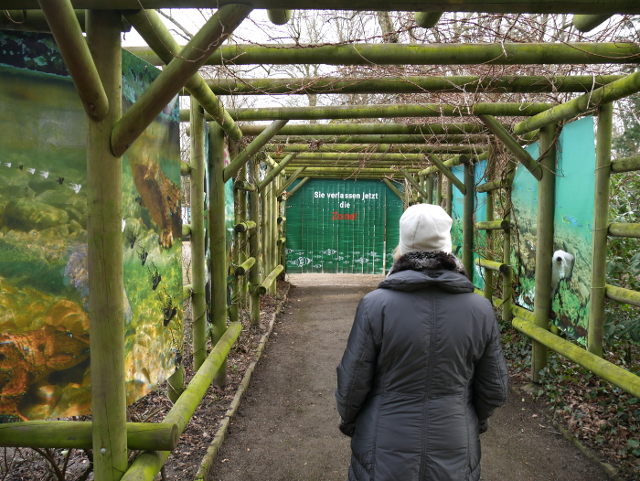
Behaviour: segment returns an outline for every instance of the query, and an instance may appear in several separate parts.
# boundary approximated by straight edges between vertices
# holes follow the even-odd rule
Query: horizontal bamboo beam
[[[286,143],[309,143],[311,148],[316,145],[331,144],[416,144],[426,145],[431,144],[439,145],[469,143],[487,143],[490,137],[485,134],[412,134],[364,134],[362,135],[313,135],[305,136],[297,135],[293,136],[277,135],[272,139],[272,144],[276,146]]]
[[[497,180],[491,181],[481,184],[476,187],[476,191],[479,193],[489,192],[500,189],[505,186],[501,178]]]
[[[417,25],[422,28],[433,28],[437,24],[441,17],[444,12],[414,12],[414,19]]]
[[[0,29],[5,30],[9,30],[35,32],[50,32],[50,28],[43,12],[39,10],[0,10]],[[74,10],[74,13],[80,25],[82,31],[85,31],[85,14],[84,10]]]
[[[21,422],[0,424],[0,446],[11,447],[92,449],[92,423],[87,421],[27,421]],[[178,443],[178,429],[176,424],[164,423],[127,423],[127,446],[129,450],[162,451],[172,451]]]
[[[428,156],[430,162],[435,165],[440,172],[445,175],[448,179],[463,195],[467,195],[467,189],[463,182],[455,176],[455,175],[447,165],[441,160],[434,156]]]
[[[306,170],[306,166],[301,166],[296,169],[293,173],[290,173],[290,175],[285,182],[276,193],[276,197],[280,197],[285,190]]]
[[[325,166],[321,165],[319,166],[309,166],[305,167],[305,175],[310,175],[313,173],[328,173],[332,172],[347,173],[351,172],[368,173],[375,173],[386,174],[392,172],[399,172],[403,170],[409,173],[418,173],[421,169],[415,168],[403,167],[403,168],[383,167],[340,166]]]
[[[504,275],[510,274],[511,269],[511,265],[486,259],[479,258],[475,260],[475,264],[483,268],[494,271],[499,272]]]
[[[572,22],[576,29],[582,32],[588,32],[592,30],[610,18],[610,15],[606,14],[602,15],[594,14],[589,15],[574,15]]]
[[[206,56],[217,48],[251,12],[251,8],[243,5],[236,4],[219,8],[215,14],[209,19],[201,29],[172,61],[167,65],[153,82],[115,125],[111,137],[111,148],[114,155],[119,156],[123,154],[131,144],[157,116],[206,60]]]
[[[487,127],[503,144],[530,172],[539,181],[542,177],[542,169],[538,162],[530,155],[506,129],[505,127],[492,116],[488,115],[480,115],[479,118]]]
[[[236,267],[234,272],[236,276],[241,276],[245,275],[254,267],[256,262],[256,258],[254,257],[250,257],[246,259],[246,260]]]
[[[234,182],[234,189],[239,190],[248,191],[252,191],[256,190],[256,186],[252,183],[240,180],[238,180]]]
[[[177,425],[179,435],[185,430],[189,421],[227,357],[231,348],[238,338],[243,326],[237,322],[230,324],[224,334],[216,344],[204,362],[195,374],[184,391],[166,416],[164,422]],[[169,455],[170,451],[155,451],[143,453],[136,458],[122,477],[120,481],[151,481],[161,469]]]
[[[371,78],[354,78],[328,77],[273,79],[269,78],[259,79],[242,78],[220,79],[211,79],[206,82],[216,95],[272,95],[285,94],[289,95],[385,93],[422,93],[427,92],[450,93],[475,93],[479,92],[512,93],[565,92],[587,92],[618,79],[623,75],[611,75],[593,76],[583,75],[581,76],[558,76],[554,77],[534,76],[509,76],[493,77],[471,76],[418,76]]]
[[[640,91],[640,72],[635,72],[613,82],[581,96],[542,112],[516,124],[513,129],[513,133],[522,134],[558,122],[568,120],[603,105],[628,96],[639,91]]]
[[[85,38],[76,13],[70,0],[38,0],[61,53],[66,67],[70,74],[86,113],[94,120],[100,120],[105,117],[109,109],[109,102],[99,74]]]
[[[295,194],[304,184],[310,180],[310,177],[304,177],[304,178],[300,180],[301,181],[289,191],[287,191],[287,197],[289,198]]]
[[[286,44],[265,46],[245,45],[224,46],[207,59],[207,64],[213,65],[228,64],[243,65],[266,64],[384,65],[470,65],[483,64],[487,65],[584,64],[623,64],[640,62],[640,46],[633,43],[504,43],[482,44],[391,44],[305,45]],[[159,60],[146,46],[128,49],[153,64],[160,65]],[[367,10],[375,9],[369,6]]]
[[[312,145],[301,143],[298,144],[291,143],[283,145],[275,144],[268,145],[268,150],[272,152],[289,152],[312,153],[316,152],[335,153],[354,153],[358,152],[366,154],[372,153],[472,153],[488,149],[488,144],[451,145],[451,144],[432,145],[420,144],[405,144],[401,145],[385,144],[341,144],[337,143],[323,144],[312,144]]]
[[[304,152],[298,154],[296,161],[308,159],[345,160],[363,160],[361,161],[374,160],[401,161],[413,161],[426,163],[427,159],[424,154],[408,153],[372,153],[364,152],[360,153],[356,152]],[[279,158],[284,154],[275,154],[274,157]],[[479,151],[480,154],[485,151]]]
[[[274,168],[278,166],[278,163],[269,156],[266,152],[262,159],[269,167]]]
[[[640,155],[634,156],[613,160],[611,164],[611,169],[613,173],[619,173],[624,172],[635,171],[640,170]]]
[[[610,236],[619,237],[640,238],[640,223],[609,223],[608,233]]]
[[[292,16],[292,10],[286,9],[269,9],[267,12],[269,20],[275,25],[284,25],[288,23]]]
[[[486,132],[486,127],[479,123],[428,123],[410,124],[405,122],[401,123],[351,123],[347,122],[333,123],[321,124],[290,124],[285,126],[278,132],[278,136],[291,135],[365,135],[410,134],[417,135],[464,134],[474,134]],[[265,125],[246,124],[241,127],[245,136],[253,136],[258,135],[266,129]],[[188,120],[188,111],[186,111],[187,118],[182,120]]]
[[[480,102],[469,106],[459,106],[437,103],[427,104],[392,104],[349,106],[251,108],[228,109],[230,114],[235,120],[255,121],[260,120],[277,120],[281,119],[296,120],[341,119],[382,118],[423,117],[457,117],[483,115],[506,116],[532,116],[550,109],[553,105],[545,103],[484,103]]]
[[[246,220],[248,221],[241,222],[234,225],[234,231],[240,233],[247,232],[251,230],[256,228],[256,222],[251,220]]]
[[[275,165],[262,181],[258,183],[257,187],[259,191],[262,191],[276,176],[280,174],[283,170],[291,161],[295,159],[298,154],[295,152],[284,157],[280,162]]]
[[[140,10],[134,13],[126,14],[126,18],[133,24],[137,32],[142,36],[145,41],[162,60],[167,65],[176,57],[181,55],[181,47],[173,37],[158,13],[152,10]],[[242,132],[226,111],[220,101],[210,89],[203,78],[196,72],[186,82],[185,87],[189,94],[196,98],[202,107],[220,126],[230,139],[238,141],[242,138]]]
[[[636,397],[640,397],[640,377],[599,357],[556,335],[543,328],[537,326],[532,322],[518,317],[514,317],[512,324],[515,328],[529,337],[567,358],[588,369],[599,377],[608,381]]]
[[[504,219],[496,219],[498,220],[486,221],[480,221],[475,223],[476,229],[481,230],[501,230],[505,231],[510,229],[510,224],[508,220]]]
[[[605,294],[608,299],[614,300],[621,303],[632,304],[630,305],[640,306],[640,292],[607,284],[605,286]]]
[[[271,286],[279,275],[284,271],[284,267],[282,264],[278,264],[267,276],[256,288],[256,293],[261,296],[266,294]]]
[[[224,169],[223,174],[223,178],[225,182],[236,175],[236,174],[252,156],[259,152],[280,129],[286,124],[288,120],[278,120],[273,122],[248,145],[237,154]]]
[[[444,161],[443,164],[447,167],[453,167],[461,164],[464,156],[454,156]],[[439,171],[438,167],[435,165],[431,165],[418,173],[423,176],[429,175],[435,173]]]

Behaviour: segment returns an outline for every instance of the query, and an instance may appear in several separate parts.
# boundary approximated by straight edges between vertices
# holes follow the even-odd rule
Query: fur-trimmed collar
[[[404,254],[395,261],[391,270],[390,274],[406,270],[423,271],[446,270],[455,272],[466,275],[465,269],[460,261],[452,254],[441,251],[415,251]]]

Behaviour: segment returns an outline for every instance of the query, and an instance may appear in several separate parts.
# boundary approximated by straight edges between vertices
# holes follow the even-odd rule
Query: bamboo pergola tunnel
[[[225,386],[228,358],[237,340],[246,345],[267,325],[265,306],[280,295],[278,280],[290,273],[335,273],[386,274],[392,265],[400,214],[413,203],[440,204],[453,217],[453,250],[479,293],[494,303],[502,322],[525,336],[531,347],[530,380],[540,382],[550,356],[561,355],[632,396],[640,397],[640,380],[630,362],[622,366],[611,354],[612,311],[619,304],[640,307],[640,290],[633,276],[612,277],[610,247],[621,239],[640,239],[640,220],[611,219],[613,186],[619,176],[640,171],[640,151],[620,150],[627,126],[619,115],[636,102],[640,86],[637,0],[518,0],[487,2],[481,0],[316,2],[285,0],[220,1],[213,12],[201,0],[19,0],[0,0],[0,236],[0,293],[3,359],[0,400],[0,446],[90,450],[95,481],[151,480],[160,473],[210,386]],[[159,423],[127,418],[128,407],[166,382],[171,406]],[[205,479],[225,430],[217,435],[196,479]],[[334,16],[337,10],[352,10],[357,22],[340,24]],[[90,421],[51,421],[90,414]],[[318,38],[320,21],[329,33]]]

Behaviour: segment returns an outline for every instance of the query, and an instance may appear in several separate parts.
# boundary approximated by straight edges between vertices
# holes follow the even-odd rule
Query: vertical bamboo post
[[[196,371],[206,358],[207,354],[206,344],[207,338],[206,274],[205,241],[204,214],[205,179],[205,145],[204,114],[203,110],[195,98],[191,96],[191,130],[190,134],[191,175],[190,189],[191,209],[191,228],[192,302],[192,317],[193,366]]]
[[[237,322],[239,319],[239,310],[241,303],[241,280],[245,276],[237,276],[233,275],[232,288],[231,305],[229,309],[230,322]],[[242,248],[242,242],[244,238],[244,233],[235,231],[235,228],[233,233],[232,254],[232,263],[234,267],[239,265],[245,260],[244,252]],[[244,221],[241,211],[242,198],[245,194],[244,191],[238,188],[234,185],[233,191],[234,213],[234,225]],[[243,167],[237,175],[237,178],[241,178],[245,172]],[[231,152],[232,148],[230,141],[229,149]]]
[[[493,271],[484,268],[484,295],[488,300],[492,300],[494,291],[493,287],[494,277]],[[494,191],[488,191],[486,194],[486,210],[485,214],[487,222],[494,220]],[[494,180],[495,168],[495,150],[491,144],[487,163],[486,176],[488,180]],[[493,234],[491,230],[485,231],[486,239],[486,250],[489,254],[493,252]]]
[[[209,222],[209,241],[210,263],[209,270],[211,278],[211,308],[213,343],[215,344],[223,335],[227,328],[227,275],[228,271],[227,260],[225,214],[225,183],[223,178],[224,162],[224,130],[216,123],[211,123],[209,134],[209,204],[208,218]],[[216,376],[216,385],[224,385],[226,373],[226,363],[224,363]]]
[[[442,203],[442,186],[443,176],[442,172],[438,171],[436,179],[436,184],[434,196],[434,201],[433,203],[437,205],[441,205]]]
[[[474,276],[473,249],[474,251],[474,214],[475,192],[475,165],[469,157],[464,158],[464,182],[466,190],[464,197],[463,224],[463,264],[470,280],[473,282]]]
[[[511,266],[511,213],[512,205],[511,201],[512,185],[515,174],[515,162],[509,165],[506,180],[506,184],[504,192],[504,198],[507,206],[503,218],[509,222],[509,229],[505,230],[503,236],[503,263]],[[502,295],[502,320],[505,322],[510,322],[513,316],[512,309],[513,287],[513,269],[509,268],[507,272],[503,274]]]
[[[542,128],[540,134],[540,150],[542,157],[539,162],[542,167],[542,177],[538,182],[537,244],[536,255],[534,313],[536,325],[547,330],[550,316],[551,302],[551,282],[554,227],[555,181],[556,156],[555,143],[556,125],[550,125]],[[539,371],[546,366],[547,358],[547,348],[537,341],[533,341],[532,350],[532,378],[536,383],[539,379]]]
[[[588,332],[588,351],[602,357],[603,347],[604,314],[605,300],[606,266],[609,196],[609,188],[611,169],[611,150],[613,105],[609,103],[601,106],[598,114],[596,152],[595,189],[594,225],[593,232],[591,298]]]
[[[427,199],[426,197],[425,202],[429,204],[433,204],[434,202],[434,176],[432,175],[427,175],[425,181],[425,188],[427,195]]]
[[[270,224],[271,232],[271,254],[272,264],[271,271],[279,264],[277,252],[278,246],[277,239],[278,241],[278,224],[277,220],[278,214],[278,202],[275,194],[277,182],[273,182],[270,189],[271,221],[270,219],[271,225]],[[277,280],[271,286],[272,290],[271,294],[275,296],[277,292]]]
[[[249,192],[249,218],[256,223],[256,227],[249,232],[249,241],[250,257],[256,258],[256,263],[249,273],[249,297],[250,319],[251,325],[255,327],[259,325],[260,319],[260,297],[257,292],[257,288],[261,281],[263,268],[261,238],[260,211],[260,193],[256,190]],[[259,164],[255,159],[251,159],[249,164],[250,168],[250,182],[257,184],[258,180]]]
[[[453,186],[452,182],[448,179],[447,178],[446,187],[445,210],[450,216],[452,215],[453,195]]]
[[[244,309],[246,309],[248,305],[248,287],[249,283],[247,275],[241,277],[239,288],[239,292],[238,296],[240,304],[239,305]],[[240,241],[240,248],[239,252],[241,256],[242,262],[250,256],[249,233],[245,232],[241,234]],[[240,197],[240,203],[239,214],[242,221],[249,219],[248,196],[247,191],[242,190]],[[245,166],[240,169],[240,175],[239,179],[243,180],[247,180],[247,166]]]
[[[88,263],[92,406],[93,427],[92,434],[94,477],[96,481],[118,481],[127,468],[126,407],[124,331],[123,239],[121,230],[122,208],[122,167],[120,159],[113,156],[110,147],[110,138],[113,127],[122,114],[121,81],[120,15],[116,12],[91,10],[87,15],[87,40],[106,93],[110,108],[103,120],[88,119],[89,128],[87,152],[88,218]]]

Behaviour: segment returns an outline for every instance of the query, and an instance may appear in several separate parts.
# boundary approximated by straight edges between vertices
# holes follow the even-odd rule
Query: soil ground
[[[346,479],[350,454],[349,439],[341,435],[337,428],[338,420],[334,399],[335,369],[342,355],[358,301],[367,292],[374,288],[381,277],[357,275],[315,275],[289,276],[292,283],[288,304],[276,323],[273,333],[237,414],[231,424],[227,438],[210,473],[209,480],[221,481],[337,481]],[[542,409],[525,396],[519,395],[519,386],[512,384],[510,401],[491,418],[489,431],[482,435],[482,480],[487,481],[603,481],[609,479],[600,466],[581,454],[574,445],[561,436],[544,418]]]

